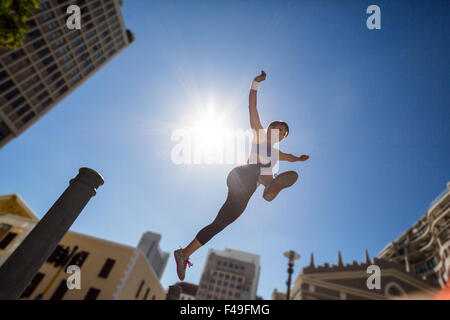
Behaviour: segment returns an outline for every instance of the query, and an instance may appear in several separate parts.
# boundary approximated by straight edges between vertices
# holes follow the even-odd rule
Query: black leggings
[[[260,166],[256,164],[249,164],[234,168],[227,176],[228,195],[226,200],[215,219],[212,223],[200,230],[196,236],[197,240],[203,245],[207,243],[211,238],[221,231],[227,226],[233,222],[242,214],[246,207],[250,198],[256,190],[256,185],[260,172]]]

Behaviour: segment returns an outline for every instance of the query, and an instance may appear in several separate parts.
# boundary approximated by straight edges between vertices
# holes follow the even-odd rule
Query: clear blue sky
[[[269,77],[260,87],[258,105],[264,126],[276,118],[289,122],[290,136],[280,144],[283,151],[299,155],[309,154],[311,159],[304,163],[281,163],[281,170],[298,170],[301,179],[291,188],[283,191],[271,204],[262,199],[262,188],[258,189],[241,217],[191,257],[194,267],[188,270],[186,281],[199,283],[208,248],[232,248],[261,255],[261,270],[258,294],[269,300],[274,287],[285,292],[287,261],[281,254],[293,248],[303,256],[295,267],[295,277],[308,262],[310,253],[314,251],[316,263],[336,263],[338,250],[342,251],[344,262],[363,261],[365,247],[373,257],[425,213],[429,203],[443,190],[450,179],[450,122],[449,1],[135,1],[127,0],[123,7],[125,23],[136,35],[135,42],[31,128],[0,151],[0,194],[18,193],[41,218],[84,165],[104,175],[105,182],[74,224],[72,230],[134,246],[143,232],[150,230],[162,234],[161,249],[170,252],[188,243],[201,228],[213,220],[226,197],[226,176],[233,165],[175,166],[170,159],[172,130],[190,125],[185,121],[212,98],[216,107],[229,113],[228,124],[231,129],[248,129],[248,92],[252,79],[263,68]],[[381,7],[382,30],[366,29],[366,7],[375,3]],[[161,282],[165,288],[177,281],[172,253]]]

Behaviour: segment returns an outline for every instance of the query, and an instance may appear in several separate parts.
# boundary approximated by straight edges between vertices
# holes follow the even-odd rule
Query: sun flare
[[[226,134],[230,129],[228,125],[226,117],[223,112],[219,113],[214,103],[211,103],[208,107],[198,112],[193,123],[192,129],[194,133],[193,147],[196,148],[201,149],[205,152],[213,152],[216,150],[224,147],[224,138]]]

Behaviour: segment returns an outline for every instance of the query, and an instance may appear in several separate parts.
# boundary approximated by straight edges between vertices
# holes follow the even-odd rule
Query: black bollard
[[[102,176],[92,169],[86,168],[81,168],[78,175],[70,181],[70,185],[58,199],[46,214],[5,262],[0,269],[0,300],[9,300],[18,299],[27,286],[41,267],[49,257],[56,247],[88,202],[96,193],[96,189],[104,183]]]

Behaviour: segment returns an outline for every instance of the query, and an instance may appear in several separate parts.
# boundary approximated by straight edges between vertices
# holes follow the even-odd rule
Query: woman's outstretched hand
[[[299,157],[298,156],[298,161],[305,161],[310,158],[309,157],[308,155],[307,155],[303,155]]]
[[[265,80],[266,78],[266,73],[262,70],[260,75],[257,76],[257,78],[256,76],[254,80],[258,82],[261,82]]]

